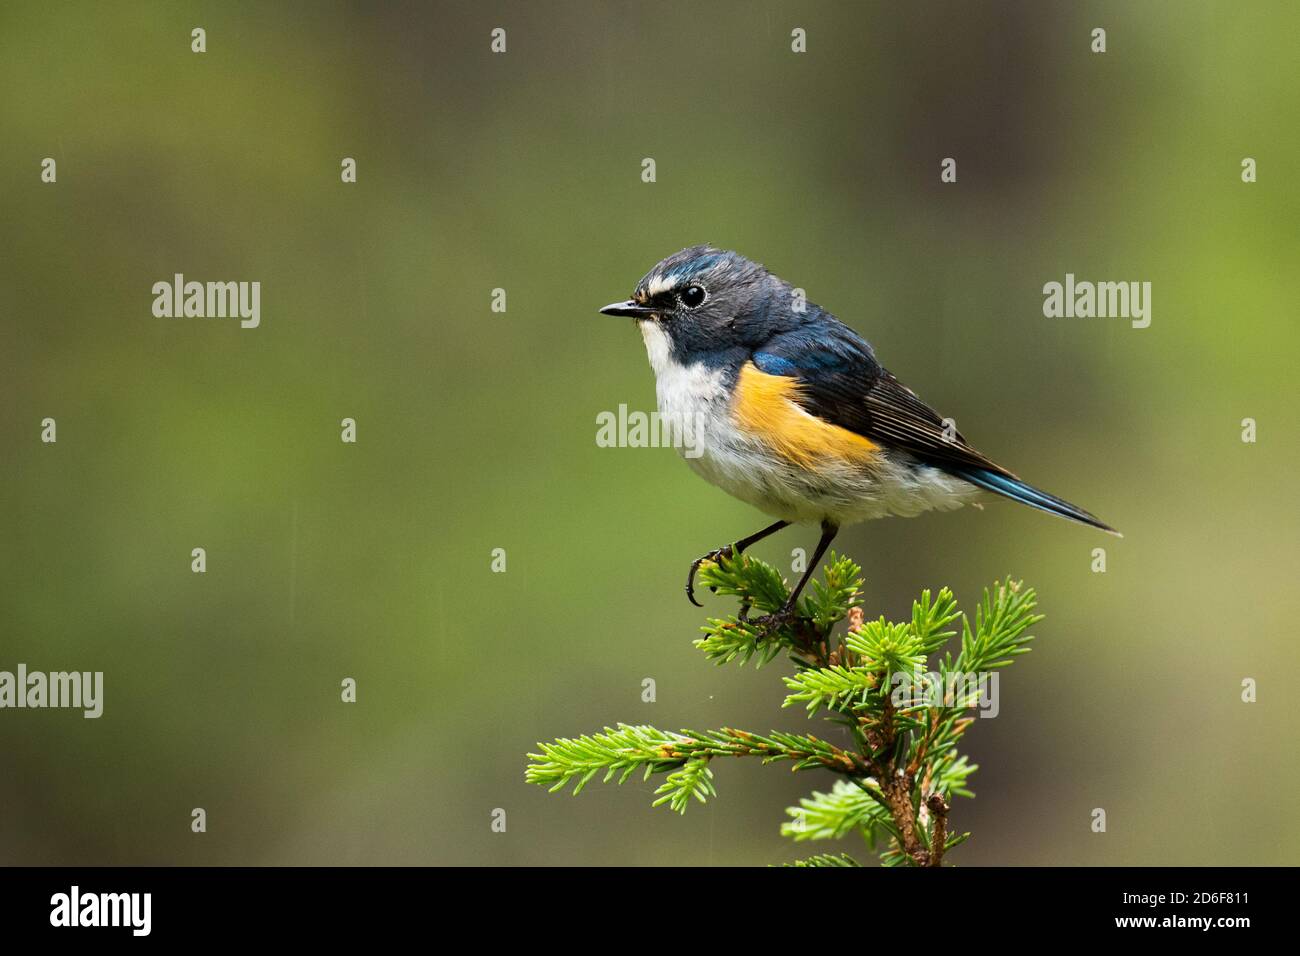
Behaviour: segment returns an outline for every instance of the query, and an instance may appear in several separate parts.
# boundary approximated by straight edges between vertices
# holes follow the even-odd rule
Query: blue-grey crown
[[[763,271],[762,267],[735,252],[717,249],[707,245],[698,245],[680,251],[664,259],[650,270],[638,283],[634,295],[637,301],[644,302],[666,291],[682,288],[693,282],[707,283],[712,279],[724,278],[734,274],[737,278]]]

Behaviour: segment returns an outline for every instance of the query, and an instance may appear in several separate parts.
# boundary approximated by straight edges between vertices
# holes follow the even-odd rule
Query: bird
[[[694,579],[702,564],[733,555],[793,524],[819,524],[821,535],[812,558],[784,605],[769,617],[773,625],[793,618],[800,593],[840,529],[864,520],[957,508],[988,492],[1115,535],[1120,533],[1082,508],[1032,486],[975,449],[954,427],[880,364],[870,343],[831,313],[806,299],[805,293],[739,253],[698,244],[662,259],[637,283],[631,298],[600,308],[603,315],[632,318],[639,329],[655,376],[658,415],[688,439],[695,453],[684,456],[694,472],[777,521],[695,560],[687,573],[686,596],[696,606]]]

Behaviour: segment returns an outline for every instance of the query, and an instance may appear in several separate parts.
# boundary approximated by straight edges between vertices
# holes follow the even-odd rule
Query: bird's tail
[[[1013,476],[988,469],[978,468],[964,468],[954,471],[956,476],[978,487],[1046,512],[1085,524],[1122,537],[1118,531],[1104,523],[1090,513],[1068,502],[1040,490]]]

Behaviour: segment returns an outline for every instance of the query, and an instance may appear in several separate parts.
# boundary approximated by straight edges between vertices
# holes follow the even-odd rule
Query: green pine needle
[[[861,867],[858,862],[846,854],[820,854],[805,859],[783,864],[783,866],[800,868],[815,867],[843,867],[848,868]]]

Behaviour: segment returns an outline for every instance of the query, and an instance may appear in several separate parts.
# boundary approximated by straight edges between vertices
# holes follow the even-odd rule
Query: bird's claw
[[[730,554],[734,548],[728,547],[715,549],[698,558],[691,564],[685,589],[689,601],[697,607],[704,607],[694,597],[694,580],[700,566],[706,562],[716,562],[722,557]]]

